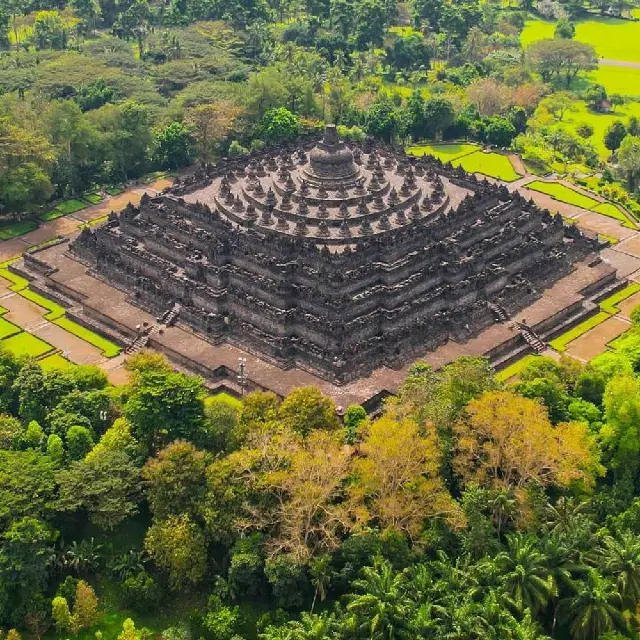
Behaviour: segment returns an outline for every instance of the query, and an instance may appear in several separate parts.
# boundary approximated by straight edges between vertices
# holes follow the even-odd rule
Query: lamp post
[[[243,397],[248,380],[245,370],[246,362],[246,358],[238,358],[238,366],[239,372],[237,376],[237,379],[240,386],[241,392],[241,397]]]

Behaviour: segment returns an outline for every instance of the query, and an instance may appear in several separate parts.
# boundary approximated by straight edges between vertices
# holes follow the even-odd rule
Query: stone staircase
[[[148,343],[149,339],[149,334],[140,334],[134,339],[132,343],[127,346],[124,351],[125,355],[132,355],[136,353],[145,348]]]
[[[506,322],[508,320],[508,316],[507,312],[504,308],[497,304],[491,302],[487,302],[487,306],[492,312],[496,321],[502,323]]]
[[[527,343],[535,352],[539,354],[546,350],[547,346],[541,339],[532,329],[528,327],[523,325],[519,325],[518,327],[521,335]]]

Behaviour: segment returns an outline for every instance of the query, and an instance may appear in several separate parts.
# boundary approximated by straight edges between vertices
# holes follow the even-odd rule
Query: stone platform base
[[[236,380],[239,358],[245,358],[249,390],[270,390],[283,397],[299,386],[316,386],[344,409],[351,404],[360,404],[373,411],[383,398],[394,392],[405,378],[410,365],[398,370],[383,367],[364,378],[339,386],[298,368],[283,370],[259,357],[231,344],[213,345],[188,328],[179,324],[153,333],[147,346],[165,354],[178,368],[200,374],[211,389],[222,387],[231,392],[238,390]],[[596,311],[598,299],[617,286],[615,268],[595,255],[589,259],[577,264],[575,270],[546,291],[537,301],[504,323],[492,325],[476,337],[463,344],[451,341],[418,360],[440,367],[462,356],[488,356],[499,369],[530,350],[514,323],[523,322],[533,328],[543,340],[548,340]],[[156,318],[135,305],[125,293],[87,272],[86,267],[68,254],[66,243],[44,249],[11,266],[29,279],[33,289],[57,300],[67,308],[70,317],[124,345],[130,344],[136,335],[136,327],[144,324],[157,325]]]

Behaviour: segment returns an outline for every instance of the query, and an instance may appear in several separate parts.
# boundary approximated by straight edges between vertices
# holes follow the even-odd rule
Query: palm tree
[[[409,621],[412,602],[407,598],[404,574],[395,572],[389,562],[378,558],[374,562],[374,567],[363,567],[363,579],[354,581],[353,585],[359,593],[350,595],[346,610],[351,614],[350,625],[359,636],[372,640],[394,640],[411,637],[409,630]]]
[[[553,580],[547,569],[544,556],[536,546],[534,540],[519,534],[512,534],[507,537],[507,549],[496,556],[495,562],[502,575],[503,585],[506,591],[521,612],[529,608],[534,615],[546,606],[556,592],[556,588]]]
[[[312,559],[309,569],[311,577],[311,582],[315,589],[314,597],[312,602],[311,613],[313,613],[318,595],[322,603],[325,600],[332,573],[331,558],[329,554],[325,554]]]
[[[562,601],[561,606],[566,613],[566,617],[570,622],[570,629],[574,640],[594,640],[607,631],[617,630],[623,632],[627,630],[627,624],[622,612],[622,599],[614,583],[610,580],[601,576],[595,569],[591,569],[585,581],[579,583],[578,590],[575,596]]]
[[[612,577],[616,582],[619,594],[633,610],[640,601],[640,539],[627,531],[615,538],[611,536],[605,537],[603,541],[604,547],[602,551],[602,565],[603,573]]]

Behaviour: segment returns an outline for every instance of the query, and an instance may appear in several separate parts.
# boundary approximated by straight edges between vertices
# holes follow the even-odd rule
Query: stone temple
[[[615,271],[597,258],[598,242],[503,186],[487,183],[430,157],[413,158],[367,141],[360,146],[339,141],[335,126],[328,125],[323,138],[205,167],[155,199],[145,197],[138,208],[130,206],[99,228],[83,230],[63,255],[68,273],[73,260],[89,276],[120,291],[130,303],[162,320],[169,318],[208,344],[235,346],[284,372],[295,368],[338,387],[378,371],[400,368],[450,343],[463,346],[541,299],[547,291],[581,265],[577,284],[530,313],[545,332],[589,311],[587,297],[615,280]],[[59,276],[63,264],[52,259],[47,270],[48,286],[85,307],[83,314],[135,340],[124,313],[117,317],[118,304],[90,304],[91,291]],[[518,345],[527,347],[519,329],[528,327],[523,320],[515,330],[504,325],[480,351],[503,355]],[[196,370],[215,369],[215,364],[197,355],[189,356]],[[270,374],[259,384],[268,389]],[[531,344],[532,329],[523,336]],[[181,348],[170,347],[178,358]]]

